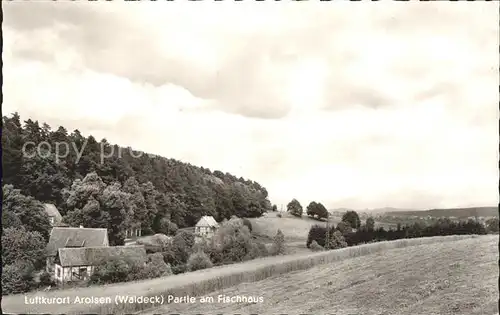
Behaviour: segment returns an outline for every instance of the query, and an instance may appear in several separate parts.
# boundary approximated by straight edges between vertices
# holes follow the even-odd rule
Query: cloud
[[[364,208],[390,206],[416,208],[492,204],[498,202],[498,11],[489,3],[476,4],[458,3],[452,7],[446,4],[392,3],[383,5],[325,4],[222,3],[216,6],[203,3],[99,3],[37,3],[9,2],[4,5],[4,113],[19,111],[23,118],[32,118],[84,132],[109,141],[253,179],[267,187],[273,202],[286,203],[294,197],[305,203],[315,200],[331,206]]]

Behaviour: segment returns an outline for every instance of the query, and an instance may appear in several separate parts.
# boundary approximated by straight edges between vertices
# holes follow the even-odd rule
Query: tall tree
[[[298,199],[292,199],[287,205],[287,211],[291,214],[298,217],[301,217],[303,212],[303,209],[301,205],[297,200]]]

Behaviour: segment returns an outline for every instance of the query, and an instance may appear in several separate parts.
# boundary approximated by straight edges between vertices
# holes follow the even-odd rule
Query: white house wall
[[[64,267],[66,268],[64,268],[58,264],[55,264],[54,273],[54,274],[56,281],[61,282],[75,281],[79,280],[81,280],[76,277],[74,275],[72,279],[72,273],[74,272],[78,274],[81,268],[86,268],[87,276],[88,278],[92,274],[93,270],[92,266]]]

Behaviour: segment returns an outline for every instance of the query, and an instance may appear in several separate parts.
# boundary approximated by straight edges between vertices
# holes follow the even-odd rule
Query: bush
[[[132,266],[122,259],[118,258],[112,258],[104,263],[95,267],[94,273],[91,276],[89,282],[91,284],[107,284],[127,281],[135,278],[135,274],[132,270]]]
[[[198,251],[190,255],[190,256],[187,263],[187,270],[192,271],[200,270],[202,269],[211,268],[213,265],[208,256],[202,251]]]
[[[284,255],[286,251],[285,246],[284,234],[283,234],[281,230],[278,230],[276,235],[275,235],[271,250],[271,254],[274,255]]]
[[[171,236],[174,236],[178,230],[178,226],[177,225],[166,218],[162,218],[159,222],[157,232],[160,233]]]
[[[167,276],[173,274],[170,264],[165,263],[163,255],[160,253],[156,253],[148,256],[148,261],[145,267],[137,266],[141,269],[137,273],[137,279],[148,279]]]
[[[27,262],[19,262],[12,265],[4,265],[2,272],[2,295],[15,294],[28,292],[36,287],[33,275],[34,268],[32,263]]]
[[[344,237],[340,231],[336,231],[332,233],[330,243],[329,241],[329,245],[330,249],[334,249],[347,247],[347,243]]]
[[[308,234],[308,238],[306,244],[307,247],[309,248],[312,242],[314,241],[318,242],[316,243],[322,247],[326,246],[325,245],[325,241],[327,229],[324,227],[316,224],[312,226],[311,227]]]
[[[282,214],[280,213],[279,212],[276,216],[279,218],[282,218]]]
[[[182,264],[180,265],[172,266],[172,271],[174,275],[183,273],[187,271],[187,267],[186,264]]]
[[[249,230],[245,226],[240,218],[232,218],[232,219],[222,224],[216,233],[213,238],[212,252],[216,255],[221,258],[220,263],[225,263],[238,262],[247,260],[252,249],[253,240]],[[219,263],[217,258],[216,262]]]
[[[249,220],[246,218],[244,218],[243,221],[243,225],[247,226],[250,232],[252,232],[252,225],[250,221],[251,220]]]
[[[39,286],[41,287],[54,286],[55,284],[55,283],[52,277],[52,274],[44,270],[40,275]]]
[[[320,251],[324,250],[324,248],[318,244],[315,240],[313,240],[309,247],[311,250],[316,251]]]

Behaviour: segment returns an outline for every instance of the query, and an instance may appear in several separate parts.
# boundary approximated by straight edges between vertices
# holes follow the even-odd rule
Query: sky
[[[15,2],[3,2],[4,115],[17,111],[25,121],[29,118],[48,123],[55,129],[60,125],[110,142],[255,180],[268,189],[271,202],[284,205],[296,197],[304,207],[313,200],[332,208],[344,207],[358,209],[385,207],[417,209],[498,205],[498,113],[499,57],[498,4],[491,2],[412,2],[358,3],[348,2],[128,2]]]

